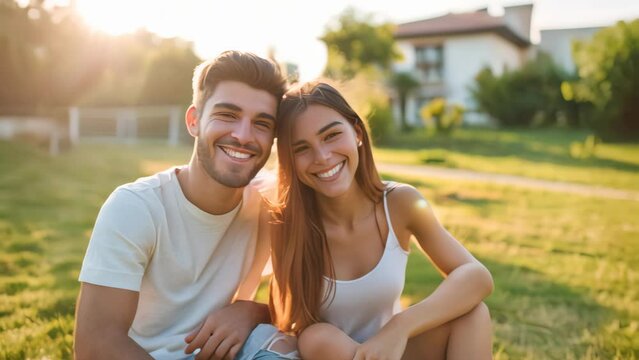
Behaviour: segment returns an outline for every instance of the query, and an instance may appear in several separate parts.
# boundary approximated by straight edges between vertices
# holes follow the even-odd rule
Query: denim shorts
[[[269,324],[259,324],[251,333],[235,358],[235,360],[300,360],[297,350],[286,354],[281,354],[276,351],[270,349],[271,345],[283,338],[287,336],[278,331],[277,328]],[[183,359],[184,360],[191,360],[195,359],[195,354],[193,354]]]
[[[236,357],[236,360],[279,360],[281,359],[296,360],[300,359],[297,351],[293,351],[286,354],[282,354],[270,349],[271,345],[283,338],[287,336],[278,331],[277,328],[269,324],[259,324],[251,333],[244,344],[242,348]]]

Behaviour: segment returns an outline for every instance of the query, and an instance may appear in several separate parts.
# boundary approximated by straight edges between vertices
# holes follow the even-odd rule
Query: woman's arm
[[[397,220],[399,230],[403,236],[414,235],[421,248],[445,278],[433,293],[420,302],[410,307],[398,314],[389,322],[389,326],[404,328],[410,337],[436,327],[467,313],[474,308],[486,297],[492,292],[493,286],[492,276],[489,271],[462,246],[439,222],[429,204],[414,187],[407,185],[402,185],[389,194],[389,206],[398,216],[393,216]]]
[[[492,278],[488,270],[478,261],[455,239],[441,226],[427,202],[416,189],[408,185],[401,185],[388,195],[389,209],[394,230],[403,247],[407,249],[410,236],[414,235],[420,246],[444,277],[442,282],[433,293],[420,302],[397,314],[374,336],[357,348],[354,360],[365,360],[371,358],[399,359],[405,351],[408,339],[444,324],[470,312],[487,296],[491,293],[493,286]]]

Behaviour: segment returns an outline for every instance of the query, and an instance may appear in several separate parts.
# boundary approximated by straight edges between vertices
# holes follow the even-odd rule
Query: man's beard
[[[199,137],[197,140],[197,150],[198,160],[209,176],[218,183],[231,188],[242,188],[249,184],[264,164],[266,159],[261,163],[254,166],[247,174],[243,174],[243,172],[234,172],[230,170],[219,169],[215,164],[208,144]],[[222,140],[217,142],[217,144],[231,145],[235,147],[249,149],[254,153],[256,157],[260,157],[262,153],[258,147],[254,146],[243,146],[236,142],[230,141],[226,141]],[[216,151],[224,151],[218,148]]]

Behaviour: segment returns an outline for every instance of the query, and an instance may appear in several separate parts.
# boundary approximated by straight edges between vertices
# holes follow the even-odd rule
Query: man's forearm
[[[256,324],[265,323],[271,323],[270,312],[268,307],[269,306],[265,304],[247,300],[239,300],[235,302],[253,303],[252,304],[254,319]]]

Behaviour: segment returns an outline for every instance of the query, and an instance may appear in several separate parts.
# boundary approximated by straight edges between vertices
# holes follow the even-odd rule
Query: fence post
[[[53,129],[52,133],[50,134],[49,141],[49,154],[54,156],[59,154],[60,149],[59,144],[59,132],[57,124],[56,124]]]
[[[137,132],[138,134],[138,111],[132,108],[128,108],[127,113],[128,133],[127,135],[129,138],[128,143],[137,143],[138,139]]]
[[[127,136],[126,121],[126,115],[125,111],[121,108],[117,108],[115,111],[116,123],[116,138],[117,138],[119,142],[125,142]]]
[[[69,138],[71,145],[76,145],[79,141],[80,131],[79,126],[80,128],[80,111],[78,107],[69,107]]]
[[[169,146],[177,146],[179,142],[179,134],[180,112],[180,107],[176,106],[172,106],[170,110],[168,142]]]

